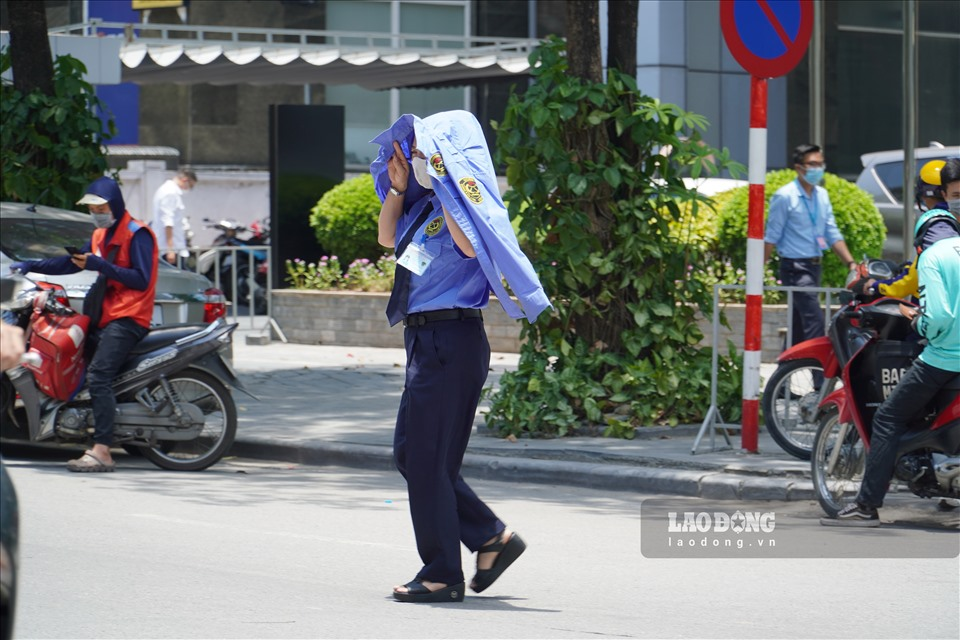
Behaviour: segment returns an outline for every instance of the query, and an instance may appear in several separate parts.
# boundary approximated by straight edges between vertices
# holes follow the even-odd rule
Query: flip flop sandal
[[[499,552],[491,568],[487,569],[478,569],[471,583],[471,588],[478,593],[482,592],[494,583],[500,576],[526,549],[526,545],[517,533],[513,532],[507,542],[503,543],[503,531],[498,536],[497,541],[478,549],[478,559],[480,553]]]
[[[75,472],[83,472],[87,473],[94,472],[113,472],[115,469],[115,463],[106,464],[95,455],[90,450],[84,452],[83,456],[77,459],[68,461],[67,466],[68,470]]]
[[[403,592],[393,591],[394,598],[402,602],[427,603],[462,602],[464,598],[464,590],[465,586],[463,582],[442,588],[435,591],[431,591],[421,583],[418,578],[404,585],[408,592]]]

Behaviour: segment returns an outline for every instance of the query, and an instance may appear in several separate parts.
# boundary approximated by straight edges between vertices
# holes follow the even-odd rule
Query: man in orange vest
[[[77,204],[88,206],[95,229],[91,239],[78,253],[51,259],[13,263],[12,268],[23,273],[67,274],[87,270],[99,272],[98,282],[105,281],[105,292],[100,306],[90,306],[91,296],[85,301],[84,312],[92,318],[86,353],[93,353],[86,371],[95,421],[93,447],[78,459],[69,461],[68,470],[80,472],[111,472],[116,467],[109,450],[112,445],[116,404],[112,383],[132,348],[148,333],[153,313],[158,264],[158,252],[156,239],[150,227],[135,219],[127,212],[119,186],[113,179],[102,177],[90,184]]]

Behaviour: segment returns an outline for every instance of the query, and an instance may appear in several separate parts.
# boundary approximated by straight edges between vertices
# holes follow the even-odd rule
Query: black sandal
[[[420,579],[415,579],[402,586],[408,590],[404,592],[393,591],[394,598],[402,602],[427,603],[460,602],[464,601],[464,588],[465,586],[463,582],[442,588],[435,591],[431,591],[423,585]]]
[[[500,576],[526,549],[525,543],[516,532],[512,532],[508,541],[504,543],[503,538],[503,531],[498,536],[496,541],[478,549],[478,560],[481,553],[498,552],[498,555],[490,569],[478,569],[471,583],[471,589],[479,593],[491,586]]]

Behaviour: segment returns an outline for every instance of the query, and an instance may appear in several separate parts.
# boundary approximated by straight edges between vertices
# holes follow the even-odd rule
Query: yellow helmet
[[[918,205],[921,205],[924,197],[930,197],[935,198],[939,196],[941,183],[940,173],[946,162],[940,158],[936,160],[932,160],[923,165],[918,174],[915,191],[915,198]]]

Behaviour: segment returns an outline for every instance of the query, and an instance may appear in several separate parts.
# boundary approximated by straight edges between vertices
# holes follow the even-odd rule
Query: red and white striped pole
[[[751,75],[749,149],[748,173],[749,181],[749,192],[746,279],[746,304],[742,396],[742,449],[755,454],[758,450],[759,408],[759,395],[764,261],[764,209],[767,137],[767,80]]]

